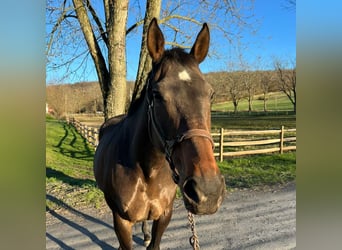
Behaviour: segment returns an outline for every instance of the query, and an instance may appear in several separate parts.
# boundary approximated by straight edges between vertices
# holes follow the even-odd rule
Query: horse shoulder
[[[120,127],[121,122],[118,123],[114,123],[114,119],[109,122],[109,120],[101,126],[99,136],[99,143],[96,149],[94,160],[94,173],[97,184],[99,188],[104,192],[108,184],[110,175],[111,175],[111,171],[116,163],[118,158],[118,154],[116,153],[119,149],[118,147],[120,139]]]

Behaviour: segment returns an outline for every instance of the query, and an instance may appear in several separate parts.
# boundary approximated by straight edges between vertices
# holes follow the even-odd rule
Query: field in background
[[[286,111],[291,111],[293,110],[293,106],[292,104],[287,97],[283,92],[272,92],[267,95],[267,99],[266,104],[267,106],[267,110],[271,112]],[[232,102],[231,101],[227,101],[227,102],[216,103],[212,105],[212,111],[228,112],[232,112],[234,111],[234,107]],[[256,95],[253,99],[252,105],[253,111],[259,112],[263,112],[264,110],[264,106],[263,95]],[[238,107],[238,111],[248,111],[248,102],[246,99],[242,99],[239,103]]]
[[[226,129],[239,129],[243,130],[268,129],[279,129],[281,125],[287,128],[296,128],[296,116],[293,112],[293,106],[286,96],[280,92],[269,93],[267,104],[268,112],[263,112],[263,101],[259,99],[260,95],[254,97],[253,110],[250,114],[248,111],[248,102],[244,99],[240,101],[238,111],[237,113],[233,113],[233,106],[231,102],[218,103],[212,105],[212,131],[216,132],[222,127]],[[103,123],[104,119],[101,115],[85,114],[73,114],[68,117],[73,117],[88,126],[99,128],[102,123]]]
[[[232,130],[257,130],[276,129],[280,129],[281,126],[284,126],[286,128],[296,128],[296,114],[279,114],[269,113],[265,114],[255,113],[250,114],[246,113],[235,114],[237,115],[229,114],[223,116],[222,114],[218,117],[212,116],[212,131],[217,132],[221,128]]]

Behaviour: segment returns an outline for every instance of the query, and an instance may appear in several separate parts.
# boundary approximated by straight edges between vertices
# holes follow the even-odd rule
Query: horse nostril
[[[199,203],[200,199],[198,194],[196,190],[197,186],[196,180],[190,179],[186,181],[183,187],[183,191],[185,195],[196,203]]]

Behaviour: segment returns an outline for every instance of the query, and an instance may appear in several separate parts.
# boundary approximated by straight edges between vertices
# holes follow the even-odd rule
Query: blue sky
[[[212,30],[211,37],[211,45],[209,54],[211,50],[215,51],[216,56],[211,55],[199,66],[204,73],[216,71],[226,71],[235,70],[230,66],[232,63],[237,65],[239,60],[237,51],[239,50],[244,62],[248,64],[251,69],[272,69],[273,61],[276,58],[285,62],[295,62],[296,58],[296,13],[295,9],[289,10],[284,8],[285,0],[254,0],[254,11],[253,9],[255,24],[253,27],[256,31],[253,35],[250,29],[243,32],[241,41],[244,45],[243,49],[235,44],[231,44],[220,36],[220,34]],[[130,35],[127,40],[127,80],[135,80],[140,50],[141,36],[141,28],[135,35]],[[83,73],[77,76],[62,80],[69,83],[83,81],[97,81],[96,73],[92,62],[90,61],[87,65],[86,75]],[[60,77],[61,72],[55,72],[47,71],[46,76],[47,83],[52,82]],[[129,14],[128,25],[133,22]],[[145,6],[144,2],[141,6]]]
[[[275,58],[285,62],[296,61],[296,14],[295,9],[291,10],[284,9],[284,0],[274,0],[270,1],[264,0],[255,0],[254,11],[256,21],[258,22],[255,25],[256,33],[252,35],[250,31],[243,32],[242,42],[246,45],[242,52],[243,60],[252,69],[273,69],[273,62]],[[236,48],[232,45],[226,43],[225,46],[220,48],[223,54],[228,55],[220,59],[216,58],[212,59],[208,58],[204,61],[200,67],[203,72],[221,71],[228,71],[232,70],[229,66],[229,61],[233,63],[237,64],[239,60],[237,56]]]
[[[255,11],[257,16],[260,17],[262,22],[260,26],[259,35],[255,38],[251,38],[251,41],[255,42],[257,51],[266,59],[272,60],[272,57],[276,57],[283,60],[296,60],[296,14],[295,9],[290,10],[284,9],[284,1],[268,1],[264,0],[262,1],[256,1]]]

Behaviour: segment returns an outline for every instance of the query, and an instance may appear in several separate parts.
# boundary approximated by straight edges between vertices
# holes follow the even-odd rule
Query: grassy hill
[[[218,103],[212,105],[212,130],[217,130],[222,127],[226,129],[240,129],[244,130],[267,129],[279,129],[281,125],[289,128],[296,128],[296,114],[293,113],[293,105],[286,96],[286,95],[280,92],[273,92],[268,94],[267,108],[268,112],[264,112],[263,100],[260,99],[261,95],[255,95],[253,103],[253,110],[250,114],[248,111],[248,102],[246,99],[242,99],[239,104],[237,113],[233,112],[234,108],[231,101]]]
[[[292,104],[285,94],[281,92],[272,92],[267,95],[268,100],[267,98],[266,104],[267,106],[267,110],[271,112],[284,111],[291,111],[293,110],[293,106]],[[214,111],[228,112],[232,112],[234,111],[234,107],[232,102],[230,101],[224,101],[226,102],[222,102],[213,104],[212,109]],[[253,105],[252,107],[254,112],[263,112],[264,110],[264,106],[263,95],[256,95],[255,97],[254,95]],[[243,98],[239,103],[238,107],[238,111],[248,111],[248,103],[247,99]]]

